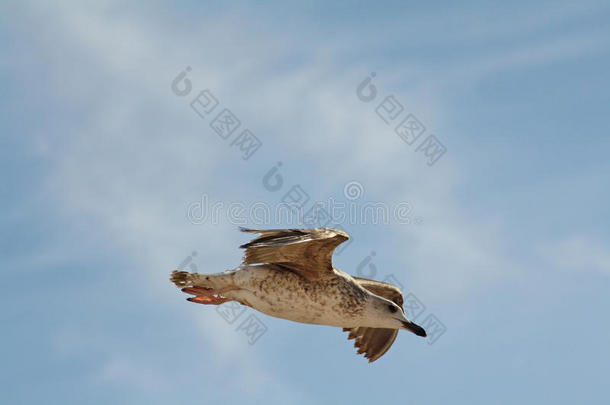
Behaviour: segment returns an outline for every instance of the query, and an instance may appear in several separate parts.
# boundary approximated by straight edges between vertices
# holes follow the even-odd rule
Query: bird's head
[[[426,337],[426,332],[422,327],[414,323],[407,318],[401,308],[393,302],[377,295],[371,294],[368,298],[364,313],[362,326],[378,328],[403,329],[407,330],[421,337]]]

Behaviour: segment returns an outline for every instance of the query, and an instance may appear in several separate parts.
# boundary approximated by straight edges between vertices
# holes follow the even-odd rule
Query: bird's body
[[[399,329],[407,329],[423,337],[426,332],[405,317],[402,308],[402,294],[397,287],[376,281],[353,277],[333,267],[331,260],[332,252],[337,245],[349,237],[341,231],[324,228],[302,230],[273,230],[265,231],[243,230],[261,233],[260,237],[241,247],[247,249],[243,264],[234,270],[211,274],[202,274],[174,271],[171,280],[185,292],[196,296],[187,300],[198,303],[216,305],[233,300],[249,306],[268,315],[297,322],[341,327],[350,332],[349,338],[355,338],[357,346],[372,362],[384,354],[393,342]]]
[[[243,265],[234,270],[218,274],[202,275],[189,273],[190,284],[222,287],[228,284],[239,288],[222,293],[223,297],[240,302],[268,315],[303,323],[345,327],[359,326],[368,293],[346,273],[336,270],[337,277],[316,281],[310,281],[292,272],[275,265]]]

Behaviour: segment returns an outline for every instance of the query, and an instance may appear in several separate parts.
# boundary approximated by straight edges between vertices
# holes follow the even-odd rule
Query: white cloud
[[[430,133],[449,127],[442,112],[452,108],[428,92],[436,87],[436,78],[429,78],[407,91],[391,87],[399,75],[410,69],[409,65],[379,75],[376,83],[380,91],[377,102],[365,105],[355,97],[356,86],[374,66],[346,68],[332,57],[333,44],[320,43],[306,50],[309,62],[281,72],[273,71],[279,55],[291,55],[292,42],[286,38],[270,41],[273,35],[258,35],[243,21],[224,22],[205,20],[189,34],[159,21],[117,17],[110,9],[83,9],[77,2],[60,10],[42,10],[52,14],[41,21],[43,31],[52,38],[42,39],[47,47],[56,39],[62,52],[51,55],[49,69],[55,72],[58,100],[92,106],[84,126],[65,135],[66,146],[39,149],[60,159],[49,176],[48,190],[67,213],[97,218],[103,230],[140,265],[131,274],[164,297],[167,293],[167,272],[192,250],[201,247],[198,264],[200,271],[219,271],[236,264],[227,258],[239,256],[233,242],[237,237],[234,227],[195,227],[185,222],[185,204],[200,197],[202,189],[218,187],[220,182],[230,180],[232,188],[247,190],[250,186],[236,177],[220,180],[214,170],[223,163],[224,156],[203,140],[219,141],[189,108],[186,100],[177,98],[169,91],[170,80],[187,64],[192,65],[194,87],[208,87],[248,116],[248,126],[268,129],[264,134],[266,145],[290,151],[296,160],[285,164],[310,169],[301,176],[318,176],[320,190],[342,189],[344,182],[355,179],[363,183],[371,200],[413,201],[425,224],[416,230],[396,226],[378,243],[392,245],[402,266],[411,274],[410,279],[425,299],[452,300],[505,275],[511,261],[502,250],[502,227],[464,217],[453,192],[464,179],[458,157],[452,157],[451,134],[437,134],[450,147],[445,157],[432,168],[375,115],[374,107],[385,95],[393,94],[426,124]],[[443,79],[453,74],[479,76],[489,71],[578,54],[584,44],[587,51],[597,42],[577,38],[515,51],[507,55],[493,55],[440,73]],[[247,379],[258,383],[269,379],[265,366],[232,329],[227,327],[219,316],[200,319],[193,310],[193,323],[211,345],[217,362],[239,359],[248,365]],[[135,378],[138,367],[126,359],[111,358],[102,371],[102,378],[113,381],[131,377],[136,385],[146,385],[160,378],[156,373]],[[595,266],[607,265],[607,260],[597,248]],[[352,228],[352,232],[367,232],[367,228]],[[587,243],[580,243],[579,249],[589,249]]]
[[[610,254],[607,246],[599,240],[587,235],[573,235],[545,245],[540,248],[540,252],[547,261],[555,267],[564,270],[587,272],[595,272],[603,274],[610,275]]]
[[[150,365],[137,364],[132,360],[125,356],[115,357],[108,360],[102,367],[99,373],[100,382],[114,384],[137,391],[149,392],[153,392],[166,389],[168,381],[167,376],[151,369]]]
[[[442,301],[449,303],[512,274],[512,259],[503,249],[507,231],[503,224],[465,216],[457,194],[464,179],[464,161],[452,153],[456,135],[437,131],[452,127],[447,117],[455,108],[442,98],[447,82],[461,82],[468,86],[485,75],[499,71],[577,57],[605,42],[593,36],[584,35],[515,46],[510,53],[484,53],[475,59],[437,69],[404,60],[389,67],[383,60],[372,59],[364,65],[345,64],[340,56],[364,52],[362,37],[338,38],[328,43],[314,33],[309,39],[270,23],[261,35],[245,17],[202,18],[196,26],[183,27],[170,20],[138,17],[136,12],[118,12],[114,2],[92,8],[76,3],[53,8],[37,5],[40,9],[27,11],[43,35],[32,41],[42,49],[41,63],[46,63],[55,80],[51,89],[60,108],[77,105],[84,115],[74,116],[75,127],[60,128],[61,143],[43,133],[37,135],[37,153],[55,161],[48,174],[46,192],[52,213],[56,207],[74,222],[87,218],[136,265],[129,269],[108,269],[128,273],[134,282],[192,322],[184,322],[185,334],[193,333],[186,349],[196,362],[208,355],[211,365],[194,378],[213,384],[214,367],[240,363],[239,379],[253,395],[272,382],[278,386],[278,396],[312,402],[288,382],[292,379],[274,374],[271,361],[260,354],[267,348],[247,346],[246,339],[211,309],[185,303],[167,281],[168,272],[193,250],[198,250],[197,264],[201,272],[221,271],[238,263],[240,254],[235,241],[242,238],[232,226],[193,226],[185,220],[185,207],[210,188],[226,194],[247,194],[256,187],[239,176],[240,171],[265,171],[267,162],[253,161],[230,172],[218,173],[226,158],[220,147],[225,146],[188,107],[188,100],[176,98],[169,89],[171,79],[187,64],[193,66],[192,79],[196,89],[209,87],[264,139],[266,148],[286,152],[291,158],[283,167],[292,170],[295,182],[316,178],[316,198],[325,198],[324,193],[341,193],[344,182],[355,179],[365,185],[365,198],[389,202],[410,201],[424,221],[423,226],[392,226],[385,232],[363,226],[349,229],[356,240],[368,232],[380,236],[372,242],[393,251],[396,269],[408,272],[409,288],[433,309]],[[98,378],[104,383],[127,384],[138,389],[171,387],[178,377],[166,374],[163,367],[142,355],[133,355],[84,335],[58,343],[60,353],[102,351]],[[384,96],[393,94],[450,148],[446,155],[432,168],[375,115],[374,108]],[[610,259],[600,242],[579,235],[548,246],[545,257],[559,267],[608,272]],[[378,100],[368,105],[355,98],[356,85],[372,70],[377,70]],[[69,259],[72,247],[60,245],[65,252],[44,252],[30,263]],[[277,68],[283,58],[297,61],[293,67]],[[351,250],[349,254],[361,258],[370,252]],[[419,78],[409,87],[399,84],[414,80],[407,73]],[[470,25],[472,36],[482,31]],[[270,333],[264,339],[282,339]]]
[[[323,173],[320,188],[335,189],[354,177],[366,185],[370,199],[414,200],[423,217],[438,218],[437,225],[431,220],[415,235],[417,239],[405,254],[405,262],[412,264],[415,256],[418,269],[431,268],[427,276],[432,284],[436,278],[454,281],[446,283],[444,291],[462,292],[495,274],[479,270],[505,260],[495,247],[491,249],[480,240],[489,240],[480,223],[466,225],[451,194],[461,174],[450,152],[433,169],[427,166],[423,155],[417,154],[375,115],[374,104],[393,92],[409,109],[417,99],[416,112],[427,124],[431,133],[444,125],[440,111],[447,107],[427,95],[425,83],[405,95],[394,91],[381,75],[378,80],[379,96],[375,103],[363,104],[355,96],[355,88],[367,72],[360,69],[343,70],[327,47],[320,45],[313,55],[313,63],[277,74],[259,67],[273,67],[279,52],[288,52],[290,41],[276,41],[269,45],[265,44],[267,36],[257,37],[244,26],[202,21],[199,31],[175,38],[162,23],[129,18],[115,18],[111,8],[89,9],[75,4],[59,11],[55,17],[47,19],[47,29],[63,41],[61,58],[52,67],[62,80],[75,80],[78,86],[71,85],[72,95],[81,103],[95,102],[96,109],[86,127],[66,135],[69,141],[65,150],[50,150],[60,155],[61,162],[51,175],[48,186],[68,211],[96,217],[115,240],[151,269],[148,282],[160,289],[165,287],[167,270],[170,260],[178,261],[192,250],[194,241],[205,241],[205,248],[216,254],[205,259],[209,267],[220,270],[228,265],[220,257],[234,254],[234,247],[225,241],[236,239],[235,230],[218,227],[192,227],[184,219],[185,198],[198,197],[202,188],[216,184],[217,180],[212,174],[222,158],[201,139],[207,128],[193,113],[185,100],[174,97],[169,90],[169,83],[186,61],[194,67],[193,82],[208,85],[243,109],[247,106],[263,113],[251,114],[250,126],[273,129],[265,133],[265,142],[279,148],[297,148],[295,166],[314,163],[313,173]],[[241,39],[241,47],[256,56],[256,65],[242,54],[231,64],[222,63],[234,49],[223,45],[224,38]],[[61,77],[64,60],[79,60],[80,54],[88,57],[67,77]],[[199,41],[203,36],[218,38],[216,42]],[[104,78],[104,83],[85,79],[90,76]],[[395,240],[409,237],[398,230]],[[239,179],[231,179],[238,188]]]

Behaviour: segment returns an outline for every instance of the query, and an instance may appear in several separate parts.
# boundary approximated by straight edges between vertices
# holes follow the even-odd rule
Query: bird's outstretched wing
[[[257,233],[261,235],[246,244],[239,247],[246,249],[243,261],[246,264],[275,264],[297,273],[311,281],[321,280],[326,277],[334,276],[332,261],[333,250],[339,245],[350,237],[343,231],[329,228],[256,230],[252,229],[240,228],[244,232]]]
[[[386,353],[393,343],[398,333],[398,329],[359,327],[357,328],[344,328],[342,331],[349,332],[348,339],[355,339],[354,347],[358,348],[358,354],[362,354],[372,362],[378,359]],[[397,304],[402,310],[403,306],[403,299],[402,294],[399,288],[393,285],[386,283],[357,277],[353,277],[362,287],[374,294],[390,300]]]

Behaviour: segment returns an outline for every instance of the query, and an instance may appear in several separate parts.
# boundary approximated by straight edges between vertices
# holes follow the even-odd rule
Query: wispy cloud
[[[581,272],[593,272],[603,274],[610,275],[610,253],[607,245],[600,240],[584,234],[578,234],[563,238],[553,243],[547,244],[539,249],[544,258],[553,266],[558,269]]]
[[[238,386],[225,381],[231,376],[252,397],[269,394],[271,384],[277,392],[268,401],[292,400],[305,403],[328,398],[282,370],[294,371],[303,362],[319,361],[302,353],[326,353],[325,331],[270,321],[269,332],[254,349],[214,311],[187,303],[167,280],[169,271],[196,249],[199,272],[223,271],[240,263],[242,237],[232,226],[193,226],[187,219],[187,206],[205,193],[220,201],[278,201],[279,196],[263,188],[262,176],[280,160],[286,184],[303,184],[316,200],[342,194],[345,183],[355,180],[365,188],[361,201],[408,202],[424,221],[421,226],[353,226],[349,230],[355,242],[337,261],[351,272],[372,249],[380,253],[374,258],[384,274],[394,274],[444,322],[443,306],[461,307],[467,298],[488,292],[489,286],[514,275],[517,258],[507,250],[522,235],[507,224],[512,213],[499,212],[492,206],[474,216],[465,205],[494,193],[507,196],[501,187],[473,188],[472,183],[482,169],[461,153],[449,153],[432,168],[421,159],[354,93],[357,85],[374,70],[381,100],[392,93],[453,151],[469,139],[452,121],[457,111],[465,111],[461,101],[444,97],[458,86],[472,87],[481,79],[526,68],[554,65],[607,51],[608,41],[592,27],[553,33],[571,9],[548,15],[542,12],[497,25],[476,13],[457,21],[447,12],[441,15],[412,12],[397,13],[381,31],[372,16],[363,29],[340,18],[325,31],[314,30],[308,15],[274,21],[262,11],[234,13],[207,10],[188,20],[179,12],[155,13],[113,2],[15,5],[15,14],[28,24],[8,22],[11,32],[22,41],[3,65],[16,78],[25,69],[33,82],[25,99],[45,128],[31,134],[27,142],[46,165],[40,172],[42,185],[20,210],[43,209],[70,242],[51,243],[15,264],[19,269],[57,266],[60,278],[63,265],[89,254],[78,250],[85,246],[116,265],[102,269],[112,287],[78,304],[117,322],[95,331],[83,330],[77,318],[65,321],[75,331],[57,334],[55,349],[60,356],[94,356],[91,377],[100,384],[144,390],[151,386],[174,395],[186,387]],[[171,93],[170,82],[186,65],[193,67],[190,77],[196,89],[210,88],[266,145],[248,162],[241,161],[184,100]],[[547,243],[538,252],[551,266],[608,274],[610,262],[603,240],[583,232]],[[132,305],[152,317],[150,341],[123,330],[142,321],[127,313]],[[410,358],[387,358],[385,379],[403,378],[396,365],[432,361],[409,354]],[[458,339],[445,338],[433,350],[456,346]],[[353,385],[353,375],[337,374],[340,384]],[[312,341],[311,351],[295,347],[295,341]],[[443,34],[423,28],[448,25],[451,30]],[[357,375],[386,386],[367,370]],[[482,308],[471,317],[490,316]],[[577,18],[590,18],[590,13],[580,10]],[[441,356],[433,363],[445,371]],[[276,343],[292,338],[279,350]],[[132,293],[137,305],[124,299]],[[367,395],[390,395],[389,390]],[[291,23],[311,30],[292,29]],[[22,49],[35,49],[34,57]],[[14,215],[28,216],[16,208]]]
[[[424,274],[424,268],[432,268],[425,277],[448,279],[438,293],[452,291],[461,293],[501,272],[488,271],[489,267],[505,261],[500,251],[481,242],[490,238],[482,230],[485,224],[469,224],[468,229],[450,192],[459,180],[460,167],[450,158],[432,171],[413,156],[398,137],[355,97],[355,87],[367,73],[355,68],[345,71],[339,62],[330,57],[288,69],[279,74],[259,69],[240,54],[235,68],[226,70],[223,52],[233,53],[233,48],[201,43],[198,38],[236,35],[242,42],[240,47],[257,49],[257,65],[270,66],[277,62],[267,46],[260,47],[261,39],[245,37],[241,28],[212,22],[202,25],[188,37],[168,41],[162,24],[153,29],[148,21],[115,17],[114,7],[82,8],[77,5],[59,10],[44,9],[57,15],[47,20],[42,28],[65,43],[62,58],[82,61],[81,67],[72,66],[68,76],[64,76],[62,59],[52,60],[50,68],[56,71],[58,88],[66,79],[79,84],[71,87],[80,103],[94,102],[97,108],[83,126],[65,135],[68,141],[63,150],[54,150],[61,164],[49,176],[48,187],[67,211],[97,217],[112,237],[154,270],[149,274],[157,288],[161,287],[172,260],[178,262],[199,241],[205,241],[206,249],[219,253],[206,258],[209,270],[219,270],[228,265],[220,260],[222,254],[237,257],[228,241],[234,240],[233,230],[191,227],[184,218],[184,205],[195,190],[217,186],[218,178],[213,175],[224,159],[214,151],[214,133],[169,91],[169,82],[187,62],[195,67],[193,80],[199,87],[216,86],[225,98],[234,101],[255,128],[263,128],[266,141],[274,151],[283,150],[295,156],[294,167],[302,164],[302,156],[312,156],[318,167],[314,172],[322,174],[320,187],[332,190],[354,177],[371,186],[368,199],[413,199],[412,190],[417,190],[415,203],[426,217],[439,219],[428,221],[404,256],[415,274]],[[424,85],[404,97],[427,119],[434,118],[429,126],[431,131],[443,125],[437,111],[444,108],[425,96]],[[389,170],[387,162],[401,161],[401,171]],[[402,90],[389,87],[391,80],[383,90],[388,94]],[[232,187],[242,187],[240,180],[234,176]],[[398,229],[396,239],[409,237]],[[505,59],[488,65],[506,65]],[[88,80],[87,76],[101,78],[102,82]],[[278,42],[273,47],[286,47],[288,43]],[[291,151],[296,140],[299,153]],[[346,156],[337,166],[337,156]],[[322,44],[316,52],[326,53]],[[236,67],[246,74],[235,74]],[[289,102],[298,94],[298,102]]]

